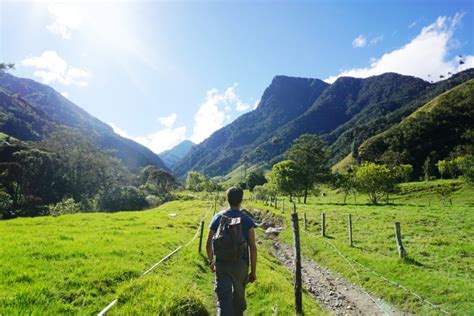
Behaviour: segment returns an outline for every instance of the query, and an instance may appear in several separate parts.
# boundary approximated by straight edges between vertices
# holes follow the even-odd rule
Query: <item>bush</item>
[[[2,190],[0,190],[0,211],[5,211],[9,210],[12,205],[12,200],[9,194]]]
[[[145,194],[135,187],[131,186],[122,186],[118,187],[113,187],[106,191],[101,191],[96,197],[96,208],[98,211],[111,212],[122,210],[139,210],[143,209],[149,205],[146,199]]]
[[[66,198],[60,202],[53,204],[49,205],[49,214],[55,216],[57,216],[65,214],[70,214],[77,213],[81,212],[82,208],[81,209],[81,204],[76,202],[73,198]]]

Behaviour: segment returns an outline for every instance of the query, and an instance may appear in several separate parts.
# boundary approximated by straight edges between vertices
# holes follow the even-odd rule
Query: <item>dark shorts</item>
[[[248,263],[242,260],[237,261],[239,262],[231,263],[216,262],[215,285],[215,290],[217,297],[217,305],[218,309],[217,314],[220,316],[239,316],[244,314],[242,313],[246,310],[245,293],[245,287],[248,281]]]

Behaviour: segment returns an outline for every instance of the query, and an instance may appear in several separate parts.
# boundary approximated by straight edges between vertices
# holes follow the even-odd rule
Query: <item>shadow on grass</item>
[[[401,260],[403,261],[403,262],[407,264],[413,265],[421,267],[425,267],[423,266],[425,265],[420,262],[409,256],[407,256]]]

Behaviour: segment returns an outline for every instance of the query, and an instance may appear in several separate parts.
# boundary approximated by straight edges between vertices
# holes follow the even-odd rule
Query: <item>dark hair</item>
[[[227,200],[230,206],[237,206],[242,202],[243,196],[243,190],[239,187],[232,187],[227,190]]]

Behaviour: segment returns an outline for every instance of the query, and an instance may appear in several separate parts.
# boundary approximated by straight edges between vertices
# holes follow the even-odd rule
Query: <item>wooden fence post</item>
[[[307,229],[307,220],[306,213],[307,212],[303,213],[303,227],[306,232]]]
[[[325,212],[321,213],[321,233],[322,237],[325,237],[326,235],[326,226],[325,213],[323,213]]]
[[[199,246],[198,250],[200,254],[201,252],[202,246],[202,242],[204,227],[204,221],[201,221],[201,226],[200,237]]]
[[[296,206],[294,203],[294,211],[291,216],[292,220],[293,235],[294,243],[294,263],[295,267],[294,282],[294,286],[295,308],[296,314],[302,314],[303,310],[302,307],[302,288],[301,265],[300,239],[299,232],[298,215],[296,211]]]
[[[349,240],[349,244],[351,248],[353,246],[352,231],[352,216],[350,213],[348,216],[348,228]]]
[[[399,256],[401,258],[405,258],[406,256],[406,252],[404,248],[402,243],[401,232],[400,222],[395,222],[395,233],[397,245]]]

